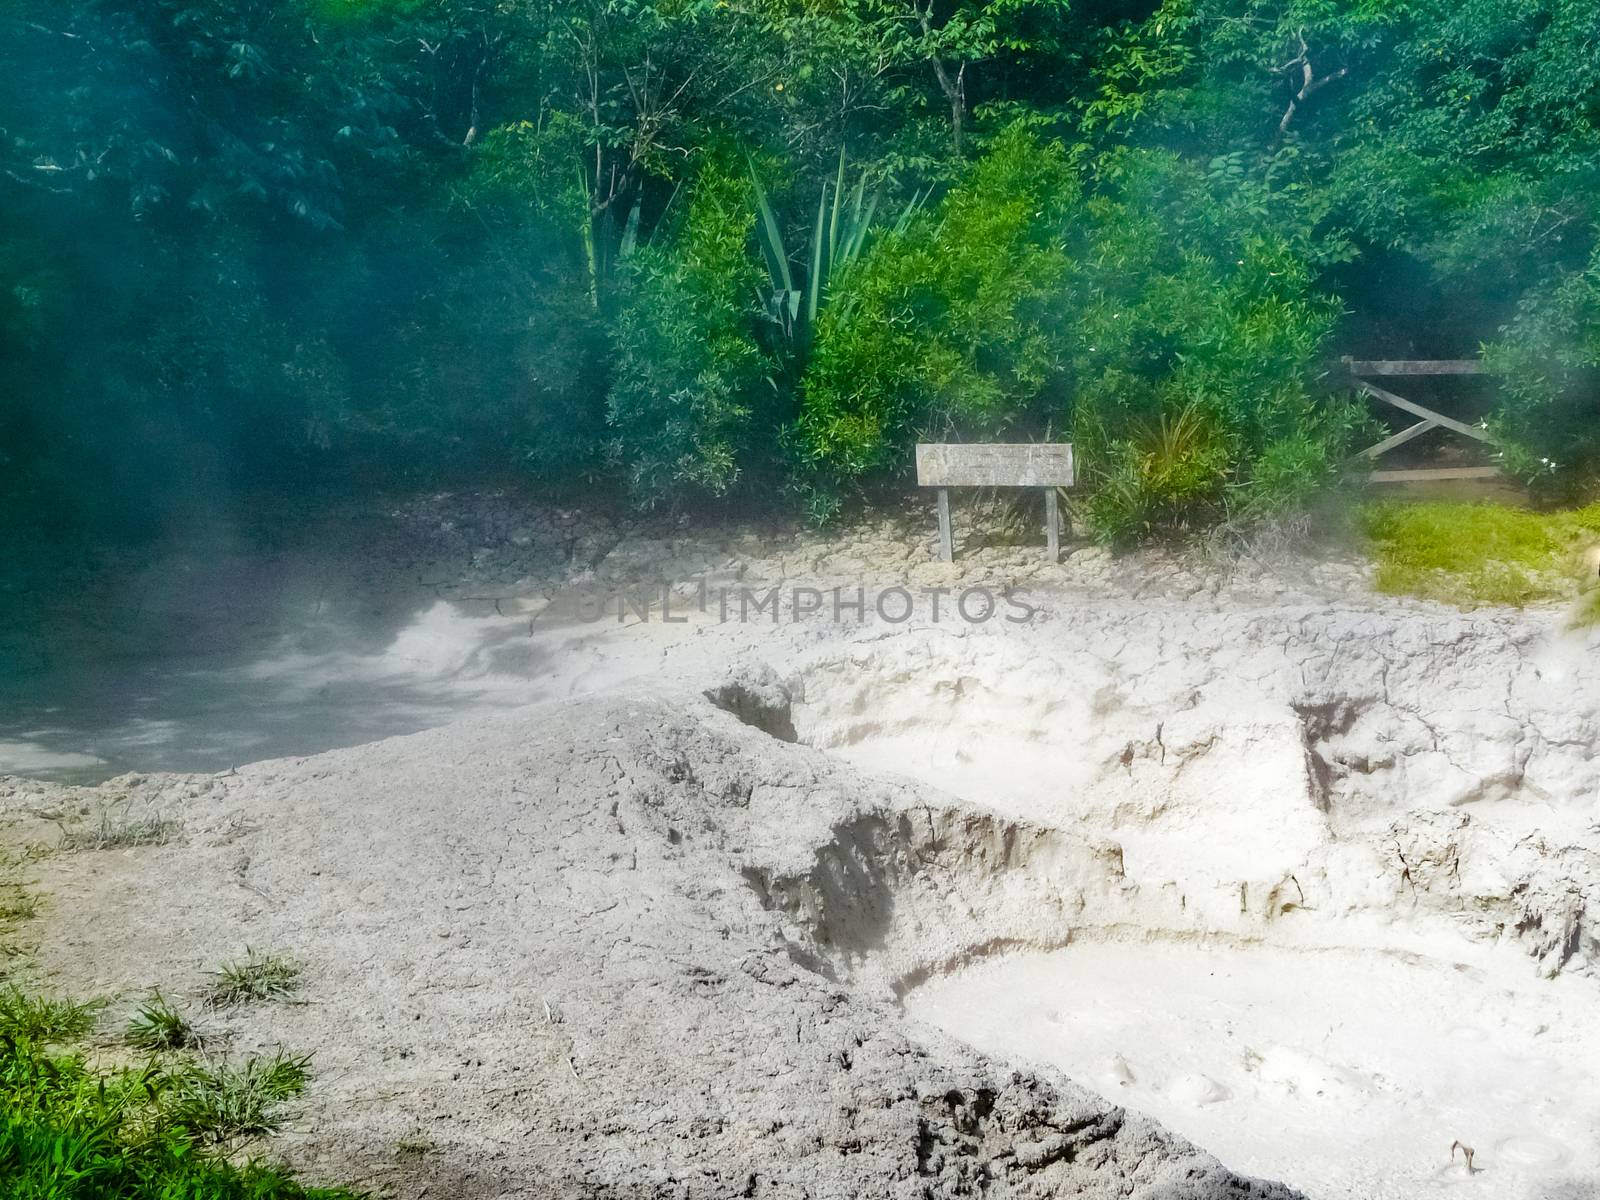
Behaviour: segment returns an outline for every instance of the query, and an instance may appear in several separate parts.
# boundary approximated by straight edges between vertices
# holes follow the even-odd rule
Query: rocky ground
[[[317,610],[386,612],[357,653],[309,618],[312,593],[296,584],[272,604],[226,592],[260,618],[215,678],[267,689],[297,671],[428,689],[434,713],[466,718],[422,733],[198,775],[128,774],[93,787],[15,777],[0,786],[7,844],[48,848],[25,866],[43,906],[28,928],[41,978],[74,994],[198,996],[209,971],[250,945],[306,964],[300,996],[205,1018],[233,1053],[279,1045],[314,1053],[318,1077],[301,1120],[269,1147],[315,1175],[406,1196],[1288,1196],[1288,1187],[1247,1181],[1128,1107],[1037,1063],[985,1056],[907,1014],[906,997],[976,963],[1083,943],[1221,945],[1413,956],[1483,978],[1486,1004],[1506,971],[1593,987],[1600,891],[1600,659],[1555,613],[1461,612],[1368,596],[1360,564],[1243,556],[1117,560],[1081,547],[1056,566],[998,521],[951,566],[930,562],[932,535],[914,515],[830,538],[793,531],[618,526],[571,513],[529,513],[491,496],[472,505],[418,502],[387,515],[364,582],[326,570]],[[1463,1197],[1581,1198],[1600,1173],[1594,1124],[1538,1161],[1439,1176],[1445,1147],[1474,1120],[1486,1145],[1517,1132],[1519,1114],[1466,1106],[1385,1172],[1404,1196],[1447,1184]],[[63,830],[157,823],[168,832],[159,844],[59,850]],[[719,598],[780,587],[778,619],[723,619]],[[1349,1179],[1299,1176],[1310,1195],[1366,1196]],[[1560,1098],[1580,1127],[1600,1110],[1594,1089]],[[831,603],[860,587],[865,619],[832,620]],[[137,740],[104,735],[94,754],[112,768]],[[162,755],[204,752],[198,739],[172,736]]]

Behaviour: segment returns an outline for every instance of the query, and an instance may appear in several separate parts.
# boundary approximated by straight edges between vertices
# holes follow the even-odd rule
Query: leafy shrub
[[[755,423],[753,406],[765,388],[769,365],[753,334],[762,271],[749,248],[755,219],[750,179],[714,161],[703,167],[695,183],[684,227],[668,246],[639,248],[629,261],[614,336],[616,362],[607,415],[614,433],[613,456],[623,469],[631,496],[644,507],[699,495],[721,496],[729,491],[755,456],[761,426]]]
[[[793,441],[808,502],[825,517],[858,481],[903,470],[915,439],[1073,436],[1083,465],[1086,518],[1100,538],[1117,542],[1294,508],[1337,479],[1364,419],[1359,405],[1313,391],[1338,305],[1315,289],[1316,250],[1287,217],[1281,230],[1261,216],[1270,187],[1233,159],[1205,168],[1162,152],[1115,155],[1101,189],[1085,200],[1063,152],[1018,128],[998,139],[929,217],[884,240],[835,282],[840,293],[820,318]]]
[[[1044,434],[1059,409],[1061,318],[1059,299],[1068,264],[1061,245],[1061,223],[1078,187],[1059,145],[1042,143],[1020,127],[997,139],[989,154],[975,162],[934,211],[885,236],[832,282],[835,293],[817,321],[810,362],[802,380],[801,412],[789,439],[815,513],[831,512],[839,495],[873,474],[902,470],[917,437],[991,437],[1013,428]]]
[[[1193,402],[1175,413],[1162,413],[1155,426],[1146,425],[1109,444],[1098,470],[1094,489],[1083,508],[1094,529],[1109,542],[1128,542],[1156,530],[1178,528],[1187,523],[1215,519],[1220,513],[1222,491],[1229,469],[1227,449],[1207,415]]]
[[[1347,398],[1320,396],[1313,390],[1338,305],[1315,289],[1314,256],[1303,235],[1237,219],[1237,205],[1252,201],[1258,185],[1228,169],[1206,170],[1166,153],[1136,153],[1120,158],[1117,184],[1088,201],[1073,245],[1078,264],[1066,318],[1071,337],[1065,356],[1073,393],[1073,432],[1085,470],[1086,516],[1099,538],[1119,542],[1227,518],[1270,515],[1299,504],[1337,479],[1346,453],[1364,422],[1363,410]]]
[[[1503,398],[1489,425],[1507,470],[1544,495],[1571,499],[1600,479],[1600,400],[1596,400],[1600,374],[1600,253],[1598,249],[1585,270],[1565,274],[1525,297],[1500,339],[1485,348],[1486,363],[1499,378]]]

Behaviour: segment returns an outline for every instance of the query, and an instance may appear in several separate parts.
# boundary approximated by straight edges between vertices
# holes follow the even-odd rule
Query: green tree
[[[1570,500],[1592,490],[1600,475],[1600,316],[1600,253],[1598,249],[1585,269],[1563,273],[1524,296],[1517,313],[1499,338],[1486,348],[1486,360],[1499,379],[1506,398],[1489,427],[1509,470],[1543,495]]]
[[[626,293],[614,328],[616,367],[607,411],[614,434],[613,452],[636,502],[646,506],[728,493],[759,453],[761,437],[773,427],[775,413],[756,411],[757,400],[771,396],[770,364],[754,337],[761,271],[750,250],[755,217],[749,176],[712,159],[695,180],[683,228],[663,246],[642,248],[628,261]]]

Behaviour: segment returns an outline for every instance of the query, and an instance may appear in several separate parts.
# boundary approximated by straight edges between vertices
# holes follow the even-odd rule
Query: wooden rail
[[[1346,357],[1340,361],[1355,376],[1428,376],[1451,375],[1481,375],[1486,371],[1480,359],[1453,360],[1356,360]]]
[[[1455,480],[1490,479],[1500,478],[1502,472],[1498,467],[1488,466],[1470,467],[1375,470],[1367,477],[1374,483],[1430,482]]]

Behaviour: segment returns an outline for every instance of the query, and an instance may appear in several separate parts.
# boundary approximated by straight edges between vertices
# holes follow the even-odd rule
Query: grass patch
[[[303,970],[299,964],[282,956],[262,955],[247,948],[245,959],[224,964],[215,974],[213,984],[207,995],[207,1001],[214,1008],[230,1007],[255,1001],[278,998],[294,993]]]
[[[131,1016],[125,1031],[125,1040],[134,1047],[150,1053],[199,1048],[201,1039],[187,1018],[157,991]]]
[[[5,929],[32,919],[38,912],[38,900],[19,885],[7,884],[0,886],[0,929]]]
[[[85,1038],[93,1029],[104,1003],[96,1001],[80,1003],[54,998],[28,995],[13,985],[0,989],[0,1037],[15,1040],[23,1039],[38,1043],[65,1043]]]
[[[21,926],[35,918],[40,910],[40,902],[20,877],[21,860],[4,847],[0,847],[0,957],[8,957],[19,952],[18,948],[10,942]]]
[[[1520,606],[1541,601],[1571,599],[1588,582],[1581,557],[1585,549],[1600,544],[1600,503],[1582,509],[1543,513],[1492,504],[1382,502],[1363,507],[1359,516],[1377,565],[1375,585],[1380,592],[1418,596],[1466,606],[1485,604]],[[1592,598],[1585,607],[1600,615]]]
[[[276,1131],[289,1104],[305,1090],[309,1058],[277,1055],[247,1060],[242,1067],[183,1059],[138,1069],[93,1067],[77,1052],[61,1048],[90,1036],[103,1002],[81,1003],[30,995],[13,985],[0,989],[0,1196],[8,1200],[365,1200],[363,1193],[303,1186],[281,1169],[254,1161],[236,1165],[211,1148],[238,1138]],[[192,1045],[193,1032],[180,1014],[157,993],[130,1022],[130,1040],[172,1049],[180,1038]],[[8,920],[26,920],[33,910],[26,891],[17,885]]]
[[[20,1200],[360,1200],[355,1192],[303,1187],[281,1170],[258,1163],[236,1166],[204,1149],[229,1137],[275,1129],[279,1107],[305,1087],[305,1061],[281,1056],[236,1070],[185,1065],[172,1069],[96,1071],[77,1055],[52,1054],[30,1040],[2,1037],[0,1049],[0,1194]]]

